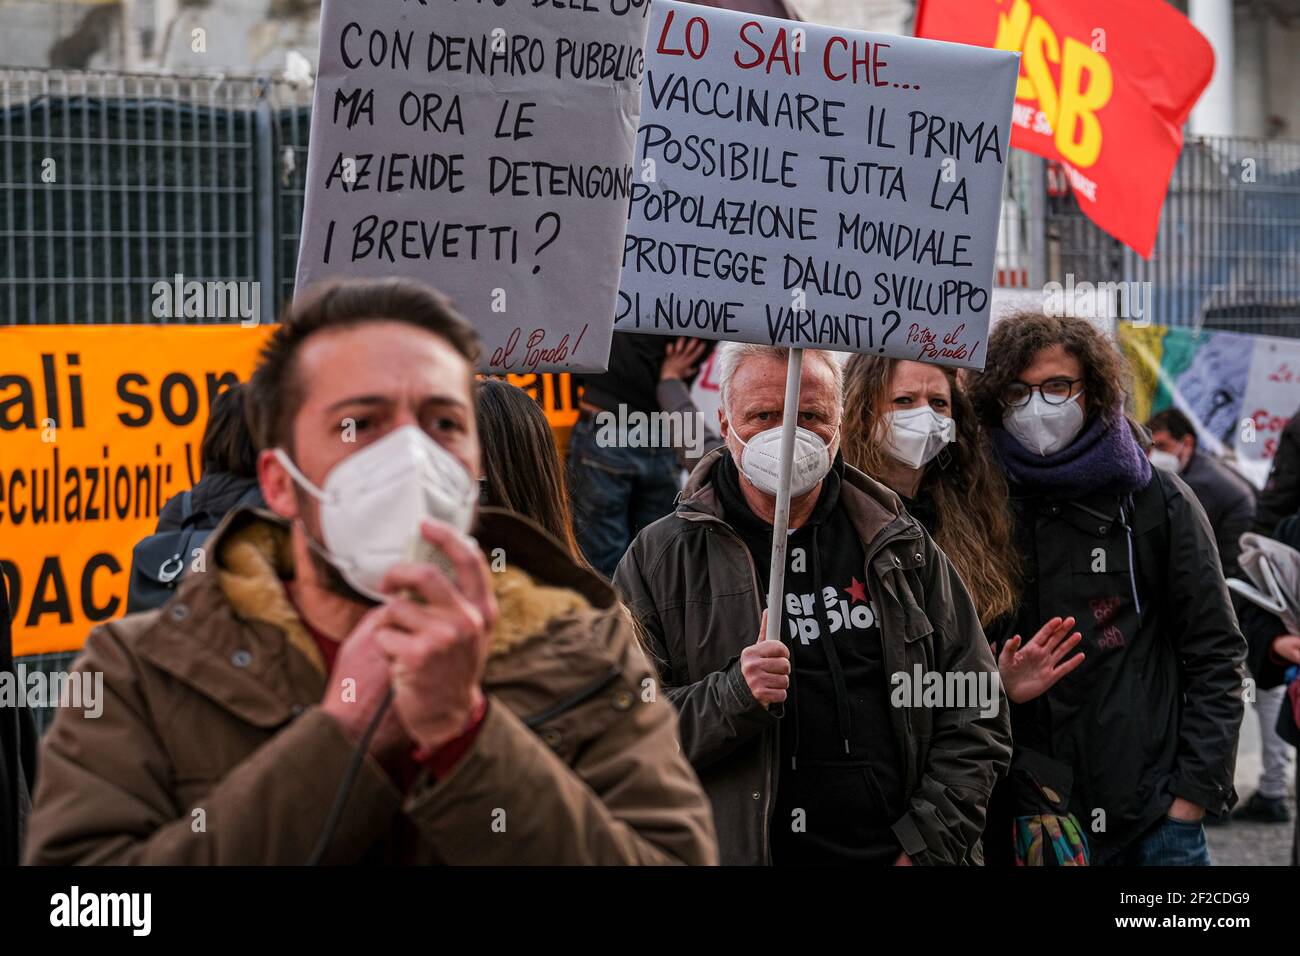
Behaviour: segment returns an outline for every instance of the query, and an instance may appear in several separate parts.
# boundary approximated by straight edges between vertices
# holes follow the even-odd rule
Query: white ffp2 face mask
[[[1068,446],[1080,432],[1084,423],[1084,412],[1080,402],[1082,391],[1061,405],[1053,405],[1043,400],[1041,394],[1035,391],[1026,405],[1009,409],[1004,413],[1003,427],[1026,448],[1045,457]]]
[[[954,419],[938,414],[930,405],[901,409],[889,413],[884,417],[887,428],[886,444],[889,454],[899,462],[913,469],[919,469],[930,462],[946,445],[954,440],[956,435],[956,424]]]
[[[1182,463],[1177,455],[1154,447],[1150,452],[1148,457],[1153,466],[1170,473],[1177,474],[1182,471]]]
[[[415,425],[401,426],[372,444],[337,463],[326,476],[323,488],[318,488],[305,477],[281,448],[273,451],[297,484],[319,500],[321,532],[324,539],[321,553],[359,593],[378,601],[388,600],[378,589],[385,573],[395,564],[410,558],[412,547],[420,535],[420,522],[427,518],[441,521],[461,533],[469,531],[478,494],[477,484],[456,458]]]
[[[742,448],[740,470],[759,491],[772,496],[779,492],[781,427],[777,426],[756,434],[748,442],[735,435]],[[790,493],[793,499],[812,491],[830,470],[833,456],[827,443],[813,431],[797,426],[795,435]]]

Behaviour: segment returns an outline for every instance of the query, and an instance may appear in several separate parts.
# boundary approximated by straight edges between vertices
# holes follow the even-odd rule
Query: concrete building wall
[[[10,66],[221,73],[280,73],[291,50],[315,63],[319,38],[319,0],[0,0],[0,65]],[[134,29],[123,33],[123,22],[134,24]]]
[[[803,20],[841,27],[882,33],[905,34],[910,33],[914,3],[909,0],[789,0]]]
[[[1235,134],[1249,137],[1300,140],[1300,6],[1296,7],[1295,18],[1264,15],[1265,4],[1237,5],[1234,12],[1234,76]]]

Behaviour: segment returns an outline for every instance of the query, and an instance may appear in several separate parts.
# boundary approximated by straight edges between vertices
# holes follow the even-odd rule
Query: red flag
[[[1098,226],[1149,259],[1155,242],[1161,209],[1173,169],[1182,146],[1182,125],[1211,77],[1215,62],[1210,44],[1181,13],[1163,0],[921,0],[917,15],[916,36],[1022,52],[1010,144],[1062,163],[1081,208]]]

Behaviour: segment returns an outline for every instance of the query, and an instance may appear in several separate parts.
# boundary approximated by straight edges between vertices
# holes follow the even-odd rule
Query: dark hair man
[[[1171,408],[1154,414],[1147,423],[1154,444],[1148,455],[1153,464],[1177,475],[1192,489],[1205,512],[1214,535],[1224,577],[1242,577],[1238,564],[1241,534],[1251,530],[1256,510],[1255,492],[1245,480],[1200,448],[1194,424],[1182,411]],[[1233,818],[1283,824],[1291,819],[1285,792],[1289,776],[1289,747],[1274,730],[1283,700],[1284,687],[1257,688],[1254,704],[1260,718],[1262,768],[1257,791],[1234,811]],[[1229,822],[1227,814],[1206,813],[1206,824],[1215,825]],[[1233,604],[1240,616],[1243,607],[1238,599]]]
[[[1240,624],[1250,646],[1249,667],[1258,681],[1257,702],[1267,694],[1280,694],[1280,699],[1270,718],[1260,706],[1261,733],[1272,732],[1283,744],[1300,745],[1300,678],[1295,677],[1295,668],[1300,665],[1300,634],[1291,633],[1292,627],[1283,619],[1284,615],[1275,615],[1250,602],[1243,602]],[[1300,512],[1279,522],[1273,537],[1286,546],[1300,551]],[[1297,817],[1292,846],[1291,865],[1300,867],[1300,817]],[[1261,812],[1250,815],[1255,819],[1269,819]],[[1297,761],[1296,783],[1300,783],[1300,761]],[[1278,822],[1285,818],[1275,813],[1272,819]],[[1264,782],[1261,778],[1260,793],[1264,791]],[[1257,809],[1264,810],[1268,804],[1263,804]]]
[[[1210,455],[1200,450],[1194,425],[1182,411],[1170,408],[1157,413],[1150,418],[1146,427],[1150,431],[1153,447],[1148,456],[1154,465],[1179,476],[1193,491],[1205,512],[1214,533],[1224,577],[1238,575],[1237,558],[1240,550],[1239,539],[1241,534],[1250,530],[1255,516],[1255,495],[1248,483]]]
[[[722,861],[731,864],[978,864],[987,799],[1010,754],[1008,720],[995,662],[966,589],[946,557],[886,487],[843,463],[837,449],[842,411],[840,364],[829,352],[805,350],[793,467],[783,641],[763,641],[787,362],[786,350],[727,342],[717,352],[722,404],[719,421],[726,444],[703,457],[688,482],[675,511],[639,534],[614,575],[680,714],[683,746],[712,800]],[[785,705],[782,720],[769,710],[776,702]]]
[[[331,284],[298,301],[266,347],[250,386],[260,485],[271,510],[235,511],[207,542],[207,572],[190,575],[164,607],[94,629],[78,666],[103,673],[109,700],[99,721],[61,711],[44,741],[27,857],[35,863],[301,863],[320,854],[321,862],[516,863],[709,863],[716,859],[707,803],[678,748],[672,708],[643,693],[651,675],[612,592],[535,527],[506,513],[480,513],[474,541],[462,534],[474,518],[480,457],[474,410],[475,335],[438,294],[415,283],[392,281]],[[366,730],[383,713],[328,843],[327,815]],[[420,538],[441,554],[437,562],[409,558]]]

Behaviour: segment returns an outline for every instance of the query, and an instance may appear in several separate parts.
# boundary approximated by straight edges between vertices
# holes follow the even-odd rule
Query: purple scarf
[[[1069,446],[1048,456],[1042,456],[1026,448],[1002,427],[990,428],[994,448],[1016,490],[1058,498],[1072,498],[1096,492],[1125,495],[1145,487],[1151,479],[1151,466],[1124,417],[1109,424],[1099,415]]]

